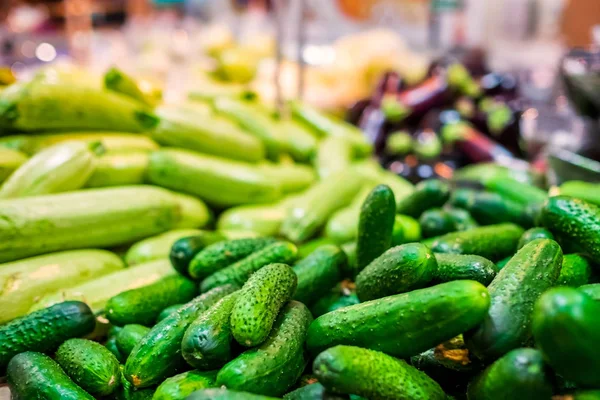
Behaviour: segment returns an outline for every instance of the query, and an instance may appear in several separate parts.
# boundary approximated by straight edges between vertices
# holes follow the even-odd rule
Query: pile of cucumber
[[[452,181],[428,180],[414,186],[369,160],[370,147],[354,128],[297,102],[289,105],[294,119],[280,120],[258,102],[237,97],[203,97],[199,103],[156,105],[133,79],[114,69],[101,81],[59,71],[43,71],[31,81],[17,83],[0,93],[0,224],[0,377],[5,376],[14,399],[174,399],[472,399],[600,399],[600,284],[600,185],[570,181],[548,192],[532,183],[531,177],[494,165],[479,165],[458,171]]]

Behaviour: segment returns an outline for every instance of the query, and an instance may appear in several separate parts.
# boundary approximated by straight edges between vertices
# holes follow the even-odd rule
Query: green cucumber
[[[432,280],[437,268],[436,259],[429,248],[419,243],[407,243],[390,249],[374,260],[356,276],[357,295],[361,301],[371,300],[424,287]]]
[[[126,361],[126,357],[119,349],[116,343],[116,335],[113,335],[108,338],[104,345],[107,350],[111,352],[120,363],[124,363]]]
[[[580,181],[566,181],[558,188],[551,188],[550,195],[555,196],[559,195],[577,198],[594,204],[600,206],[600,184]]]
[[[543,360],[542,352],[529,348],[520,348],[511,351],[496,361],[470,383],[468,389],[468,400],[504,399],[519,400],[549,400],[552,396],[553,390],[549,371]]]
[[[95,329],[96,319],[90,308],[84,303],[75,301],[67,301],[32,313],[16,319],[0,326],[0,374],[4,369],[12,357],[25,351],[52,352],[62,343],[66,340],[87,335]]]
[[[454,221],[450,216],[448,212],[440,208],[433,208],[422,213],[419,219],[422,234],[424,238],[440,236],[457,230],[455,226]]]
[[[373,400],[395,400],[414,399],[445,400],[446,396],[441,387],[424,373],[409,365],[405,361],[397,359],[381,352],[352,346],[339,345],[324,351],[318,355],[313,364],[313,370],[319,380],[326,388],[338,393],[358,394]]]
[[[591,267],[589,261],[584,257],[578,254],[568,254],[563,257],[562,267],[559,276],[556,282],[556,286],[562,286],[579,287],[589,283],[592,273]]]
[[[17,354],[8,364],[7,373],[12,399],[17,400],[43,399],[52,400],[94,400],[94,397],[85,391],[71,380],[58,364],[49,357],[43,354],[30,351]]]
[[[557,399],[560,400],[600,400],[600,390],[595,390],[583,390],[563,396],[558,396]]]
[[[381,351],[400,358],[413,356],[478,325],[486,315],[490,302],[487,289],[476,281],[453,281],[428,288],[383,298],[339,309],[319,317],[310,326],[307,338],[307,347],[313,355],[338,344],[354,345]]]
[[[298,257],[300,260],[305,258],[312,253],[318,248],[322,246],[329,245],[335,245],[336,243],[332,240],[326,237],[322,237],[315,239],[311,240],[299,246],[298,247]]]
[[[231,294],[223,298],[217,302],[190,324],[186,331],[182,341],[181,348],[182,355],[188,364],[200,370],[205,370],[218,369],[233,358],[232,343],[233,345],[233,338],[231,330],[230,318],[231,312],[240,292],[239,291]]]
[[[371,192],[365,200],[361,208],[360,217],[358,226],[357,247],[357,263],[358,269],[355,274],[361,271],[372,261],[388,250],[391,244],[396,211],[396,202],[392,191],[387,185],[377,185]]]
[[[191,277],[195,279],[201,280],[222,269],[230,265],[275,242],[274,238],[248,238],[244,239],[240,239],[221,241],[210,245],[198,252],[190,261],[188,271]]]
[[[309,304],[326,294],[341,280],[341,272],[344,268],[347,260],[346,254],[338,247],[334,245],[323,245],[315,250],[305,258],[292,267],[298,278],[297,285],[293,298],[305,304]]]
[[[467,210],[477,222],[483,225],[490,225],[511,222],[526,227],[533,225],[530,215],[526,211],[524,206],[506,198],[497,193],[482,192],[469,189],[459,189],[453,192],[449,202],[452,206]]]
[[[285,393],[297,381],[305,367],[304,344],[308,327],[312,320],[311,314],[303,304],[292,300],[286,305],[277,318],[267,339],[260,346],[246,351],[223,367],[219,372],[217,378],[217,385],[223,385],[230,389],[247,391],[252,393],[275,396],[279,396]]]
[[[108,300],[105,309],[105,314],[108,320],[113,324],[120,326],[128,324],[139,324],[149,326],[153,324],[160,313],[164,308],[176,304],[185,303],[195,297],[198,292],[197,285],[189,279],[179,275],[166,277],[161,280],[150,285],[126,291],[119,294]]]
[[[348,277],[352,276],[353,271],[357,270],[357,257],[356,255],[357,243],[354,241],[346,243],[341,246],[343,250],[347,257],[348,262],[347,269],[344,273],[344,277]]]
[[[193,258],[201,251],[208,246],[225,240],[225,236],[217,232],[198,232],[200,233],[189,236],[182,236],[173,242],[169,251],[169,258],[175,270],[185,276],[189,276],[189,266]]]
[[[595,300],[600,300],[600,283],[595,283],[597,284],[589,284],[581,286],[577,289],[579,290],[591,297]]]
[[[327,294],[316,301],[310,308],[314,317],[318,317],[324,314],[337,310],[337,309],[353,305],[358,304],[359,300],[355,293],[337,286]]]
[[[489,285],[498,272],[498,267],[491,261],[483,257],[475,255],[449,254],[438,253],[434,255],[437,262],[437,268],[434,274],[434,281],[439,282],[446,282],[464,279],[476,281],[486,286]]]
[[[600,338],[600,304],[591,297],[582,292],[572,288],[561,287],[549,290],[540,297],[536,303],[533,313],[532,329],[536,344],[541,350],[545,358],[555,371],[566,379],[584,387],[598,388],[600,384],[600,349],[597,345]]]
[[[394,228],[392,240],[392,245],[395,246],[401,244],[415,242],[420,241],[422,237],[421,227],[420,226],[419,221],[411,217],[405,215],[397,214],[395,218]]]
[[[447,183],[434,179],[429,179],[417,184],[413,193],[400,200],[397,206],[397,213],[407,215],[414,218],[419,218],[423,212],[429,209],[442,206],[448,199],[450,195],[450,189]]]
[[[175,374],[178,368],[185,362],[181,356],[181,342],[187,328],[197,317],[201,313],[205,311],[220,299],[236,290],[233,286],[228,285],[217,288],[205,293],[191,301],[153,327],[149,333],[140,341],[132,351],[126,363],[125,378],[137,388],[143,388],[158,384],[166,378]]]
[[[293,270],[286,264],[276,263],[265,266],[252,275],[244,285],[231,311],[230,321],[232,334],[236,341],[244,346],[251,347],[261,344],[267,337],[280,310],[286,302],[292,298],[297,285],[297,277]]]
[[[150,328],[142,325],[136,324],[130,324],[124,326],[122,330],[117,333],[116,338],[116,345],[119,352],[123,355],[125,359],[129,356],[135,346],[150,332]]]
[[[470,350],[478,357],[483,360],[495,360],[513,349],[526,345],[531,337],[531,320],[534,303],[542,293],[554,285],[559,276],[562,262],[562,251],[558,243],[549,239],[537,239],[523,246],[517,253],[497,275],[488,287],[491,303],[490,309],[480,326],[465,336],[465,340]]]
[[[203,389],[193,393],[185,399],[188,400],[278,400],[276,398],[260,395],[244,392],[237,391],[226,389]]]
[[[195,391],[202,389],[215,387],[216,371],[202,372],[192,370],[168,378],[159,385],[152,399],[155,400],[184,400]]]
[[[554,237],[551,232],[544,228],[531,228],[525,231],[519,240],[518,249],[520,249],[526,244],[536,239],[544,238],[546,239],[550,239],[554,240]]]
[[[331,392],[327,391],[325,387],[319,383],[315,382],[301,387],[295,390],[284,395],[282,399],[287,400],[344,400],[350,398],[346,395],[331,394]]]
[[[496,261],[496,266],[497,266],[499,270],[503,268],[505,268],[504,267],[512,257],[512,255],[511,255],[497,262]]]
[[[154,236],[142,240],[132,245],[125,254],[124,258],[127,265],[131,266],[158,259],[162,259],[168,257],[171,248],[174,242],[180,238],[192,235],[199,235],[202,231],[194,229],[176,229]]]
[[[431,248],[435,253],[468,254],[478,255],[494,261],[499,260],[512,254],[516,251],[518,241],[523,232],[522,228],[514,224],[499,224],[476,228],[461,232],[449,233],[438,238],[432,243]]]
[[[157,323],[161,321],[183,306],[185,304],[175,304],[168,307],[167,307],[160,312],[156,320],[156,324]]]
[[[538,203],[542,203],[546,200],[548,196],[547,192],[532,185],[508,178],[496,177],[485,182],[485,188],[490,191],[497,193],[510,200],[519,204],[526,205]]]
[[[381,184],[389,186],[393,190],[397,207],[402,201],[406,197],[414,192],[415,188],[411,183],[393,172],[382,168],[380,164],[375,159],[366,159],[366,160],[355,162],[352,166],[352,168],[358,176],[362,176],[371,187]]]
[[[460,208],[449,207],[445,207],[445,210],[450,219],[453,221],[456,231],[462,231],[471,229],[475,228],[479,226],[468,211]]]
[[[255,252],[235,263],[214,273],[202,281],[200,286],[201,292],[205,292],[219,286],[230,284],[241,286],[247,281],[252,274],[261,269],[265,265],[273,263],[294,263],[297,252],[296,246],[288,242],[275,242]]]
[[[121,374],[120,369],[119,362],[112,353],[103,346],[98,343],[84,339],[69,339],[62,344],[58,349],[55,355],[55,360],[73,381],[89,393],[95,396],[106,396],[111,394],[119,387]]]

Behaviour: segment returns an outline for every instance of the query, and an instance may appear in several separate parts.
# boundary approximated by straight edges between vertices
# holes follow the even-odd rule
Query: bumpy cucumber
[[[579,287],[588,283],[592,274],[590,263],[586,258],[578,254],[568,254],[563,256],[563,259],[561,271],[556,283],[557,286],[562,286]]]
[[[532,228],[525,231],[519,240],[518,249],[522,248],[526,244],[536,239],[544,238],[546,239],[550,239],[554,240],[554,237],[551,232],[544,228],[538,228]]]
[[[445,282],[464,279],[477,281],[487,286],[491,282],[498,272],[498,267],[491,261],[483,257],[475,255],[447,254],[438,253],[434,255],[437,262],[437,268],[434,274],[434,281],[441,282]]]
[[[340,345],[327,350],[318,355],[313,364],[313,370],[321,383],[327,388],[335,392],[357,394],[373,400],[434,399],[444,400],[446,395],[439,385],[424,373],[409,365],[404,361],[380,352],[357,347]]]
[[[383,298],[339,309],[317,318],[310,326],[307,338],[307,346],[313,355],[325,349],[339,344],[354,345],[381,351],[402,358],[409,357],[429,349],[444,341],[478,325],[486,315],[490,302],[487,289],[476,281],[453,281],[428,288]]]
[[[485,225],[497,224],[501,223],[510,222],[523,226],[531,226],[533,222],[525,207],[496,193],[483,192],[467,189],[459,189],[454,192],[450,199],[450,204],[456,207],[466,209],[478,223]]]
[[[485,400],[493,398],[499,398],[519,400],[546,400],[552,397],[553,390],[549,372],[543,361],[543,356],[540,351],[529,348],[519,348],[511,351],[493,363],[468,386],[468,400]]]
[[[242,286],[248,279],[251,275],[266,265],[272,263],[284,263],[291,264],[295,260],[297,252],[296,246],[288,242],[275,242],[252,254],[247,257],[220,270],[211,275],[202,281],[200,287],[202,293],[212,289],[223,285],[230,284],[238,286]]]
[[[423,212],[429,209],[442,206],[448,199],[450,195],[450,190],[447,183],[434,179],[430,179],[417,184],[413,193],[400,200],[397,206],[397,213],[407,215],[416,218],[420,217]]]
[[[202,372],[193,370],[176,375],[167,379],[160,384],[156,390],[152,399],[155,400],[183,400],[187,399],[189,395],[198,390],[215,387],[216,371]]]
[[[41,399],[54,400],[94,400],[94,397],[75,384],[65,373],[58,364],[49,357],[43,354],[29,351],[17,355],[8,363],[7,373],[8,380],[11,390],[12,399],[18,400]]]
[[[336,287],[327,294],[319,299],[312,305],[310,309],[314,317],[318,317],[324,314],[337,310],[337,309],[353,305],[358,304],[359,300],[356,293],[340,287]]]
[[[217,378],[217,385],[224,385],[228,388],[266,395],[279,396],[286,392],[298,379],[305,367],[304,344],[308,327],[312,320],[311,314],[303,304],[295,301],[290,301],[279,315],[266,341],[257,347],[246,351],[223,367],[219,372]]]
[[[223,297],[233,292],[236,288],[228,285],[214,289],[194,299],[153,327],[149,333],[140,341],[132,351],[127,361],[124,376],[137,388],[143,388],[157,384],[166,378],[175,374],[178,368],[184,361],[181,355],[181,342],[187,328],[199,314],[205,311]]]
[[[195,256],[206,247],[215,243],[221,242],[225,240],[225,236],[217,232],[202,232],[198,234],[179,238],[172,245],[169,254],[170,261],[176,271],[185,276],[189,276],[189,265]]]
[[[55,360],[73,381],[89,393],[96,396],[104,396],[112,394],[120,384],[120,374],[119,362],[112,353],[103,346],[98,343],[84,339],[71,339],[64,342],[58,349],[55,355]]]
[[[240,292],[239,291],[231,294],[223,298],[216,303],[189,325],[183,338],[181,346],[182,355],[188,364],[200,370],[218,369],[233,358],[232,345],[233,338],[231,330],[230,318],[231,312]]]
[[[438,236],[455,231],[457,230],[454,221],[446,210],[439,208],[433,208],[422,213],[421,217],[419,219],[422,234],[425,238]]]
[[[429,248],[419,243],[411,243],[399,246],[390,249],[374,260],[356,276],[357,294],[362,301],[375,299],[423,287],[431,281],[437,268],[436,259]]]
[[[188,396],[186,400],[278,400],[276,398],[244,392],[237,391],[225,389],[204,389],[195,392]]]
[[[157,323],[161,321],[183,306],[185,304],[174,304],[174,305],[167,307],[160,312],[156,320],[156,324]]]
[[[525,245],[496,276],[488,288],[491,301],[491,305],[489,311],[479,327],[466,335],[465,340],[469,348],[478,358],[486,360],[492,360],[500,357],[511,350],[527,344],[531,336],[531,320],[534,303],[542,293],[554,285],[559,276],[562,262],[562,251],[558,243],[549,239],[537,239]]]
[[[325,245],[318,248],[305,258],[299,261],[293,268],[298,278],[297,286],[293,298],[305,304],[310,304],[329,292],[341,279],[341,272],[344,268],[347,260],[346,254],[338,247],[334,245]]]
[[[600,300],[600,283],[595,283],[597,284],[590,284],[581,286],[577,289],[579,290],[591,297],[595,300]]]
[[[118,349],[125,359],[129,356],[131,352],[140,341],[150,332],[150,328],[142,325],[136,324],[130,324],[125,326],[124,326],[122,330],[117,333],[116,338],[116,344]]]

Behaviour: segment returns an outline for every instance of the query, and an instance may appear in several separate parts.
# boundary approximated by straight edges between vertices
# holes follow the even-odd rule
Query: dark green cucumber
[[[244,238],[218,242],[208,246],[197,254],[190,262],[188,271],[191,277],[195,279],[201,280],[222,269],[236,262],[245,258],[255,252],[261,250],[276,241],[272,238]]]
[[[455,230],[458,231],[462,231],[472,229],[478,227],[479,225],[473,218],[470,213],[466,210],[459,208],[449,207],[445,207],[445,210],[450,218],[454,222]]]
[[[361,207],[358,227],[357,246],[357,263],[358,269],[355,274],[364,268],[373,260],[378,257],[391,246],[393,228],[395,220],[396,208],[396,203],[393,191],[387,185],[377,185],[369,194]]]
[[[185,363],[181,355],[181,343],[186,330],[199,314],[205,311],[220,299],[236,290],[234,286],[228,285],[211,290],[199,296],[154,326],[151,330],[135,347],[127,360],[125,372],[125,378],[137,388],[143,388],[158,384],[167,377],[174,375],[179,367]]]
[[[488,287],[491,303],[489,311],[480,326],[465,335],[465,340],[470,350],[478,357],[483,360],[495,360],[513,349],[526,345],[531,337],[531,320],[534,303],[542,293],[554,285],[560,273],[562,258],[562,251],[558,243],[549,239],[536,239],[523,247],[496,276]]]
[[[326,237],[321,238],[313,239],[299,246],[298,247],[298,258],[301,259],[305,258],[319,247],[326,245],[333,244],[337,243],[331,239]]]
[[[518,249],[522,248],[524,245],[536,239],[542,239],[540,238],[550,239],[554,240],[555,239],[551,232],[544,228],[538,228],[531,228],[524,232],[519,241],[518,245]]]
[[[399,400],[412,399],[445,400],[446,396],[441,387],[424,373],[411,366],[404,361],[395,358],[381,352],[352,346],[339,345],[320,353],[316,358],[313,364],[313,371],[320,381],[326,388],[338,393],[357,394],[373,400]]]
[[[346,254],[337,246],[333,245],[325,245],[318,248],[305,258],[301,260],[293,267],[298,279],[296,290],[293,298],[305,304],[310,304],[329,292],[336,284],[340,282],[342,273],[345,267],[347,260]]]
[[[547,199],[548,195],[546,191],[527,183],[524,183],[513,179],[497,177],[484,183],[487,190],[497,193],[514,202],[524,205],[543,203]]]
[[[230,319],[231,311],[240,292],[239,291],[231,294],[221,299],[198,317],[187,329],[183,338],[181,347],[182,355],[188,364],[200,370],[218,369],[233,358],[232,346],[233,338],[231,330]]]
[[[450,189],[448,184],[442,181],[434,179],[428,179],[416,185],[414,192],[398,202],[396,213],[407,215],[415,218],[419,218],[423,212],[429,209],[442,206],[448,199],[450,195]]]
[[[591,297],[595,300],[600,300],[600,283],[595,283],[597,284],[589,284],[578,287],[578,291],[579,290]]]
[[[297,277],[293,270],[286,264],[277,263],[268,265],[253,274],[243,287],[231,311],[230,321],[232,334],[236,341],[244,346],[251,347],[259,345],[266,339],[281,308],[292,298],[297,286]]]
[[[276,398],[260,395],[244,392],[225,389],[202,389],[191,394],[186,400],[277,400]]]
[[[543,225],[558,236],[572,241],[590,255],[593,262],[600,262],[600,207],[582,200],[577,199],[564,196],[550,197],[545,204],[541,213],[541,221]]]
[[[359,299],[363,301],[375,299],[420,288],[431,282],[437,268],[436,259],[429,248],[419,243],[408,243],[390,249],[374,260],[356,276],[357,294]]]
[[[275,263],[281,263],[290,264],[295,261],[297,253],[297,249],[294,244],[287,242],[275,242],[251,254],[247,257],[216,272],[202,281],[200,287],[202,293],[212,289],[223,285],[230,284],[238,286],[243,286],[250,276],[263,267],[268,264]]]
[[[461,232],[449,233],[438,238],[432,243],[431,248],[436,253],[469,254],[478,255],[496,261],[513,254],[516,250],[518,241],[523,232],[522,228],[514,224],[499,224],[489,226],[481,227]]]
[[[185,276],[189,276],[189,266],[194,257],[207,246],[226,240],[226,237],[216,232],[202,232],[201,234],[182,238],[176,241],[171,248],[169,256],[171,263],[176,271]]]
[[[157,323],[161,321],[183,306],[183,304],[175,304],[168,307],[167,307],[160,312],[156,320],[156,324]]]
[[[482,192],[469,189],[459,189],[453,192],[449,202],[452,206],[467,210],[477,222],[483,225],[490,225],[511,222],[526,227],[533,225],[530,214],[526,212],[525,206],[508,199],[496,193]]]
[[[119,362],[111,352],[103,346],[98,343],[89,340],[76,338],[65,341],[58,349],[55,355],[55,360],[73,381],[89,393],[95,396],[106,396],[111,394],[119,387],[121,374],[120,369]]]
[[[311,306],[310,310],[314,317],[318,317],[329,312],[331,312],[340,308],[358,304],[359,300],[356,293],[339,287],[336,287],[327,294],[319,299]]]
[[[268,337],[260,346],[246,351],[223,367],[219,372],[217,378],[217,385],[224,385],[228,388],[259,394],[274,396],[279,396],[283,394],[297,381],[305,367],[304,344],[308,328],[312,320],[311,312],[301,303],[292,300],[285,307],[278,316]]]
[[[192,281],[180,275],[175,275],[166,277],[159,281],[150,285],[126,291],[119,294],[108,300],[105,309],[106,317],[111,323],[121,326],[128,324],[138,324],[150,326],[154,323],[162,310],[169,306],[187,302],[196,296],[198,292],[197,285]]]
[[[563,257],[562,267],[558,278],[556,284],[558,286],[580,287],[589,283],[592,273],[589,261],[584,257],[578,254],[568,254]]]
[[[1,375],[12,357],[25,351],[53,352],[66,340],[87,335],[94,330],[96,323],[96,318],[88,306],[84,303],[76,301],[68,301],[43,309],[13,320],[0,326],[0,373]]]
[[[136,324],[129,324],[124,327],[116,336],[116,344],[118,349],[123,356],[127,359],[127,358],[138,343],[150,332],[150,328],[142,325]]]
[[[501,260],[497,262],[496,261],[496,265],[499,271],[500,270],[509,262],[512,257],[512,254],[511,256],[506,257]]]
[[[15,400],[31,400],[35,399],[54,400],[94,400],[93,396],[87,393],[80,387],[72,381],[56,362],[44,354],[28,351],[19,354],[13,357],[8,365],[7,372],[8,382],[10,386],[12,399]]]
[[[600,348],[597,344],[600,340],[600,303],[581,291],[573,288],[565,288],[561,287],[552,289],[541,295],[534,308],[532,329],[537,347],[541,349],[546,359],[556,372],[566,379],[583,387],[600,388]]]
[[[201,372],[193,370],[176,375],[172,377],[168,378],[159,385],[154,394],[153,400],[183,400],[187,399],[189,395],[198,390],[215,387],[215,382],[217,371]]]
[[[491,282],[498,272],[498,267],[491,261],[483,257],[474,255],[450,254],[438,253],[434,255],[438,266],[434,274],[434,281],[439,282],[446,282],[463,279],[470,280],[474,280],[486,286]]]
[[[542,353],[536,349],[526,348],[520,348],[511,351],[496,361],[470,383],[468,389],[468,400],[504,399],[519,400],[547,400],[552,397],[553,391],[551,380],[551,374],[544,362]]]
[[[479,324],[485,316],[489,307],[489,296],[486,288],[476,281],[454,281],[427,288],[375,300],[339,309],[319,317],[310,326],[307,338],[307,346],[313,355],[338,344],[353,345],[378,350],[402,358],[409,357],[429,349]]]
[[[346,243],[341,246],[342,249],[346,255],[347,259],[347,268],[343,273],[344,277],[349,277],[353,275],[353,271],[357,270],[357,256],[356,252],[357,248],[357,243],[355,241]]]
[[[405,215],[396,214],[395,219],[392,236],[392,246],[395,246],[406,243],[415,242],[421,240],[421,230],[419,222],[413,218]]]
[[[119,349],[116,342],[116,335],[114,336],[109,336],[104,346],[113,354],[120,363],[124,363],[125,362],[127,357],[123,354],[122,353]]]
[[[283,398],[285,400],[344,400],[350,397],[347,395],[339,395],[328,392],[324,386],[317,382],[300,387],[295,390],[284,395]]]
[[[435,208],[423,212],[419,219],[422,235],[425,238],[438,236],[455,231],[457,230],[454,221],[450,216],[448,212],[440,208]]]

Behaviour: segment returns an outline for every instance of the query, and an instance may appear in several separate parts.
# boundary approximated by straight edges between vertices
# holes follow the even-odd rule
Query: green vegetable
[[[411,135],[406,131],[398,131],[390,134],[386,141],[386,152],[392,155],[401,155],[409,153],[413,147],[413,140]]]
[[[432,208],[442,206],[448,199],[450,195],[450,190],[448,184],[439,180],[433,179],[428,179],[416,185],[414,192],[407,196],[401,199],[398,199],[397,209],[397,213],[407,215],[417,219],[425,211]]]
[[[562,286],[579,287],[586,284],[590,281],[592,273],[589,261],[584,257],[578,254],[568,254],[563,257],[562,267],[559,276],[556,282],[556,286]]]
[[[160,322],[161,321],[183,306],[183,304],[174,304],[174,305],[167,307],[160,312],[157,318],[156,323]]]
[[[116,338],[116,344],[118,349],[125,359],[130,355],[132,351],[139,342],[150,332],[150,328],[142,325],[136,324],[130,324],[124,326],[122,330],[117,333]]]
[[[168,257],[172,246],[178,239],[201,234],[201,230],[189,229],[177,229],[144,239],[132,245],[125,254],[124,258],[126,263],[131,266],[151,261]]]
[[[249,393],[225,389],[204,389],[195,392],[190,395],[186,400],[276,400],[276,398]]]
[[[357,193],[351,203],[347,206],[335,212],[328,221],[324,229],[324,233],[326,237],[338,243],[344,243],[356,239],[358,232],[358,225],[360,217],[360,212],[363,204],[367,197],[371,192],[374,186],[367,184]]]
[[[244,205],[230,208],[221,214],[217,222],[217,228],[220,230],[230,230],[251,231],[266,236],[276,236],[280,229],[281,224],[286,215],[285,200],[279,203],[264,205]]]
[[[133,78],[122,71],[112,66],[104,75],[104,84],[106,89],[126,96],[143,104],[150,107],[154,106],[155,101],[144,93],[140,88],[137,82]]]
[[[116,335],[113,335],[108,338],[104,346],[109,351],[114,355],[117,360],[121,363],[126,361],[126,356],[122,354],[118,347],[117,348],[116,339]]]
[[[461,189],[454,191],[449,201],[451,205],[458,208],[462,208],[468,211],[478,223],[486,225],[498,224],[511,222],[526,227],[531,226],[533,222],[530,215],[527,212],[525,206],[508,199],[497,193],[484,192],[467,189]]]
[[[353,154],[352,144],[347,139],[340,137],[331,136],[324,139],[319,143],[318,151],[314,163],[320,179],[324,179],[330,175],[348,169],[352,162]]]
[[[169,240],[169,248],[168,252],[169,258],[174,269],[182,275],[189,276],[189,266],[194,257],[207,246],[226,240],[225,236],[217,232],[198,231],[194,234],[177,236],[177,240],[173,241]]]
[[[7,148],[3,148],[0,141],[0,183],[4,182],[9,176],[23,164],[28,160],[28,156],[19,151]]]
[[[215,385],[216,371],[202,372],[192,370],[172,377],[168,378],[159,385],[154,394],[153,400],[184,400],[195,391],[202,389],[214,387]]]
[[[311,304],[317,299],[328,293],[341,279],[341,272],[345,266],[347,259],[346,254],[338,247],[334,245],[324,245],[319,247],[306,257],[298,262],[293,268],[298,278],[297,285],[293,298],[305,304]]]
[[[313,239],[299,246],[298,247],[298,259],[304,259],[318,248],[322,246],[329,245],[335,245],[335,241],[334,243],[330,238],[323,237],[321,238]]]
[[[518,245],[518,249],[520,249],[526,244],[536,239],[544,238],[546,239],[550,239],[554,240],[554,237],[551,232],[544,228],[531,228],[524,232],[519,241]]]
[[[407,243],[416,242],[421,240],[422,234],[419,222],[413,218],[408,216],[397,214],[395,218],[393,238],[392,239],[392,245],[397,245]]]
[[[284,118],[277,120],[277,128],[282,138],[285,142],[288,152],[296,161],[303,162],[311,161],[317,152],[318,141],[314,134],[307,128],[293,120]]]
[[[281,163],[277,164],[264,162],[258,165],[259,171],[270,180],[279,186],[284,194],[298,192],[310,187],[316,181],[316,176],[314,170],[308,166],[290,163]]]
[[[475,255],[445,254],[439,253],[434,255],[437,263],[437,268],[434,273],[434,281],[441,282],[446,282],[464,279],[476,281],[486,286],[490,284],[496,275],[499,269],[493,262],[483,257]]]
[[[283,398],[285,400],[311,400],[316,399],[339,400],[343,400],[348,399],[348,395],[343,395],[333,394],[327,391],[324,386],[317,382],[313,383],[310,383],[284,395]]]
[[[521,182],[514,179],[497,177],[484,183],[487,190],[497,193],[510,200],[523,205],[542,203],[547,199],[548,195],[545,191],[530,184]]]
[[[596,205],[600,207],[600,184],[580,181],[566,181],[558,188],[554,188],[550,190],[550,195],[555,196],[568,196],[580,199]]]
[[[149,155],[147,151],[141,150],[137,151],[133,151],[110,153],[105,154],[97,159],[96,165],[88,179],[84,182],[86,187],[98,187],[119,186],[141,184],[144,182],[149,160]]]
[[[597,284],[589,284],[581,286],[578,289],[594,299],[595,300],[600,300],[600,283],[595,283]]]
[[[338,286],[330,291],[330,292],[319,299],[310,307],[311,311],[314,317],[318,317],[324,314],[337,310],[337,309],[353,305],[358,304],[359,300],[355,292],[351,292],[349,289]]]
[[[475,228],[479,226],[477,222],[473,219],[471,215],[468,211],[458,208],[448,207],[444,207],[447,214],[454,224],[455,230],[460,231],[468,230]]]
[[[447,211],[439,208],[432,208],[422,213],[419,219],[420,226],[423,237],[434,237],[449,233],[457,230],[453,219]]]

